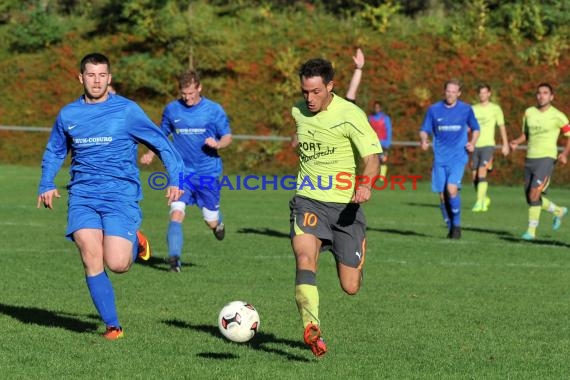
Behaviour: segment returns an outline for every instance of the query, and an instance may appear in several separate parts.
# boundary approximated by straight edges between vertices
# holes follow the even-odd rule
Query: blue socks
[[[448,200],[450,206],[451,216],[451,226],[459,227],[461,224],[461,198],[459,194],[459,193],[453,198],[450,197]]]
[[[86,282],[93,302],[99,314],[106,326],[113,326],[119,328],[120,326],[116,309],[114,291],[110,280],[105,271],[104,271],[99,274],[94,276],[86,276]]]
[[[168,226],[167,237],[167,241],[169,253],[169,257],[180,257],[182,252],[183,242],[183,234],[182,223],[173,221],[170,221]]]
[[[133,248],[132,254],[133,256],[132,263],[135,263],[138,257],[138,247],[139,243],[138,236],[135,236],[135,240],[133,243]]]
[[[453,198],[446,198],[446,201],[440,203],[440,209],[442,213],[443,219],[449,229],[453,226],[459,227],[461,224],[461,198],[459,193]]]
[[[450,223],[451,223],[449,215],[447,208],[446,202],[441,202],[440,204],[440,208],[442,213],[443,219],[446,224],[449,229],[451,225]]]

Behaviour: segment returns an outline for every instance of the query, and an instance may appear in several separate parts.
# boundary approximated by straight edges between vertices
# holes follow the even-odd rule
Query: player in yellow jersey
[[[487,211],[490,203],[490,199],[487,195],[488,184],[487,175],[492,168],[495,145],[495,130],[499,127],[502,143],[501,153],[506,157],[509,153],[509,146],[505,126],[503,111],[499,105],[490,101],[491,95],[491,87],[487,84],[480,84],[478,88],[479,103],[472,106],[476,118],[480,127],[480,134],[474,151],[472,155],[472,176],[474,185],[477,192],[477,200],[471,211],[482,212]]]
[[[536,230],[539,223],[541,210],[548,211],[554,215],[552,228],[556,230],[560,228],[562,219],[568,212],[568,208],[558,206],[544,196],[546,190],[549,184],[554,165],[557,159],[562,164],[567,164],[567,157],[570,151],[570,127],[568,118],[551,104],[554,97],[553,87],[547,83],[538,84],[536,95],[537,105],[529,108],[525,111],[521,136],[509,143],[513,152],[519,144],[527,142],[527,152],[524,171],[524,183],[527,202],[529,206],[528,219],[528,228],[521,238],[525,240],[533,240],[536,236]],[[559,155],[557,149],[557,141],[560,133],[567,137],[564,150]]]
[[[379,165],[378,155],[381,151],[378,139],[368,122],[366,114],[354,104],[333,93],[333,83],[334,71],[331,63],[323,59],[311,59],[302,65],[299,71],[301,89],[304,99],[293,106],[292,115],[295,121],[300,163],[296,194],[290,202],[291,242],[296,261],[295,297],[304,328],[304,340],[316,357],[326,354],[327,348],[321,336],[319,313],[319,296],[316,283],[317,262],[321,250],[331,249],[337,264],[337,274],[342,288],[349,296],[359,292],[366,249],[365,240],[366,222],[360,205],[371,198],[371,185],[378,175]]]

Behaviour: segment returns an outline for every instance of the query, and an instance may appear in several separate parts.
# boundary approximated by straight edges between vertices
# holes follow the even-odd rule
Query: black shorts
[[[492,164],[494,151],[496,149],[492,146],[476,148],[475,149],[472,155],[472,170],[476,170],[481,167],[485,167],[490,168]]]
[[[290,202],[290,212],[291,237],[304,234],[312,234],[322,242],[321,250],[331,250],[336,261],[353,268],[363,267],[365,255],[365,238],[366,222],[363,211],[359,204],[355,203],[342,204],[342,203],[323,202],[299,196],[295,196]]]
[[[554,167],[555,159],[548,157],[544,158],[526,159],[524,170],[524,178],[525,188],[540,188],[544,192],[549,184]]]

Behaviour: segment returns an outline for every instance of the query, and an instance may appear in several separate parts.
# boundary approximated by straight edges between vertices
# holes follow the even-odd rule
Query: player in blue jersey
[[[448,239],[461,239],[461,200],[459,192],[465,166],[468,160],[468,153],[473,151],[479,135],[479,126],[471,106],[459,100],[461,93],[461,83],[455,79],[451,79],[444,84],[444,99],[430,106],[426,114],[419,134],[421,148],[426,151],[429,147],[429,136],[433,135],[433,142],[434,160],[432,170],[432,191],[440,194],[440,208],[444,219],[449,229]],[[469,130],[471,130],[471,140],[469,141]]]
[[[85,271],[87,285],[94,304],[106,327],[104,338],[111,340],[122,338],[123,331],[118,318],[113,287],[104,267],[116,273],[126,273],[137,256],[147,260],[150,256],[150,246],[143,234],[138,231],[142,217],[138,202],[142,197],[139,173],[136,163],[138,143],[142,143],[158,153],[170,174],[177,177],[183,169],[182,159],[165,135],[161,133],[136,103],[118,95],[110,94],[108,88],[112,78],[109,60],[102,53],[87,54],[81,61],[79,79],[85,93],[78,99],[62,108],[56,119],[43,156],[41,177],[37,205],[52,209],[54,198],[60,197],[54,180],[68,153],[71,152],[70,180],[68,187],[68,219],[66,236],[75,242],[79,250]],[[167,190],[168,203],[177,201],[183,192],[176,186],[170,186]]]
[[[222,106],[201,95],[202,87],[199,75],[195,70],[183,72],[178,79],[181,97],[167,105],[163,112],[161,128],[166,135],[172,135],[174,145],[183,158],[185,166],[185,186],[186,191],[180,200],[171,204],[169,225],[167,235],[167,241],[169,253],[169,261],[172,272],[180,272],[183,243],[183,234],[182,223],[184,219],[186,205],[196,205],[201,209],[204,220],[219,241],[225,238],[225,228],[220,211],[220,186],[218,178],[222,173],[222,159],[217,152],[231,144],[232,137],[228,118]],[[150,164],[154,156],[154,152],[150,151],[141,157],[141,163]]]

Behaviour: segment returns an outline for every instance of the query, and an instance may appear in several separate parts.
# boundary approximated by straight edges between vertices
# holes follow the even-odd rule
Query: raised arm
[[[355,56],[353,56],[353,60],[355,64],[355,68],[350,82],[348,90],[346,94],[346,99],[354,102],[356,98],[357,91],[361,81],[362,75],[362,69],[365,62],[364,55],[361,49],[357,48]]]

